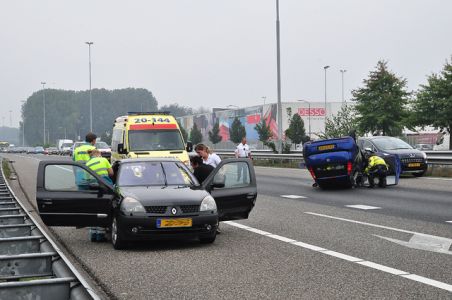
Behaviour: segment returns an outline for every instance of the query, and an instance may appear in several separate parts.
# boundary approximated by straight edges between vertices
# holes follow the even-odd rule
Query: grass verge
[[[11,173],[11,171],[8,160],[6,159],[2,159],[2,164],[3,170],[5,177],[5,179],[8,179],[10,177]]]

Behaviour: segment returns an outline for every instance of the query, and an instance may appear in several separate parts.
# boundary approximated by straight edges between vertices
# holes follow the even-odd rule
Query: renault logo
[[[171,213],[174,215],[176,215],[177,211],[177,209],[173,207],[171,210]]]

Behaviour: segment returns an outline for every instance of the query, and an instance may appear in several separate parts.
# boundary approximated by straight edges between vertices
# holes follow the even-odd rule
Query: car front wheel
[[[114,248],[114,249],[119,250],[124,249],[127,247],[127,243],[124,240],[119,230],[118,231],[119,226],[118,221],[116,217],[113,217],[113,219],[111,229],[111,241]]]

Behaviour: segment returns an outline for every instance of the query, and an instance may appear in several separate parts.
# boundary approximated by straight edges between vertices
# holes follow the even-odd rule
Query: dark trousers
[[[378,176],[379,182],[379,187],[386,187],[386,185],[387,167],[382,165],[378,165],[373,167],[368,171],[367,177],[368,176],[369,185],[370,187],[374,187],[375,185],[374,178]]]

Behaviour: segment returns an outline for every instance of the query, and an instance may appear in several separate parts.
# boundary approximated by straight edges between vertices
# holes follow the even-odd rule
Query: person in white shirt
[[[216,154],[211,152],[211,151],[206,145],[202,144],[197,144],[195,148],[195,152],[202,157],[204,165],[205,164],[210,165],[215,168],[220,164],[221,160],[221,158]]]
[[[251,158],[251,152],[246,142],[246,137],[243,137],[241,142],[237,147],[235,151],[235,157],[238,158]],[[243,173],[243,182],[246,183],[248,179],[248,170],[247,166],[243,163],[239,163],[238,165],[237,174],[237,181],[239,181],[240,180],[242,176],[241,176]]]

